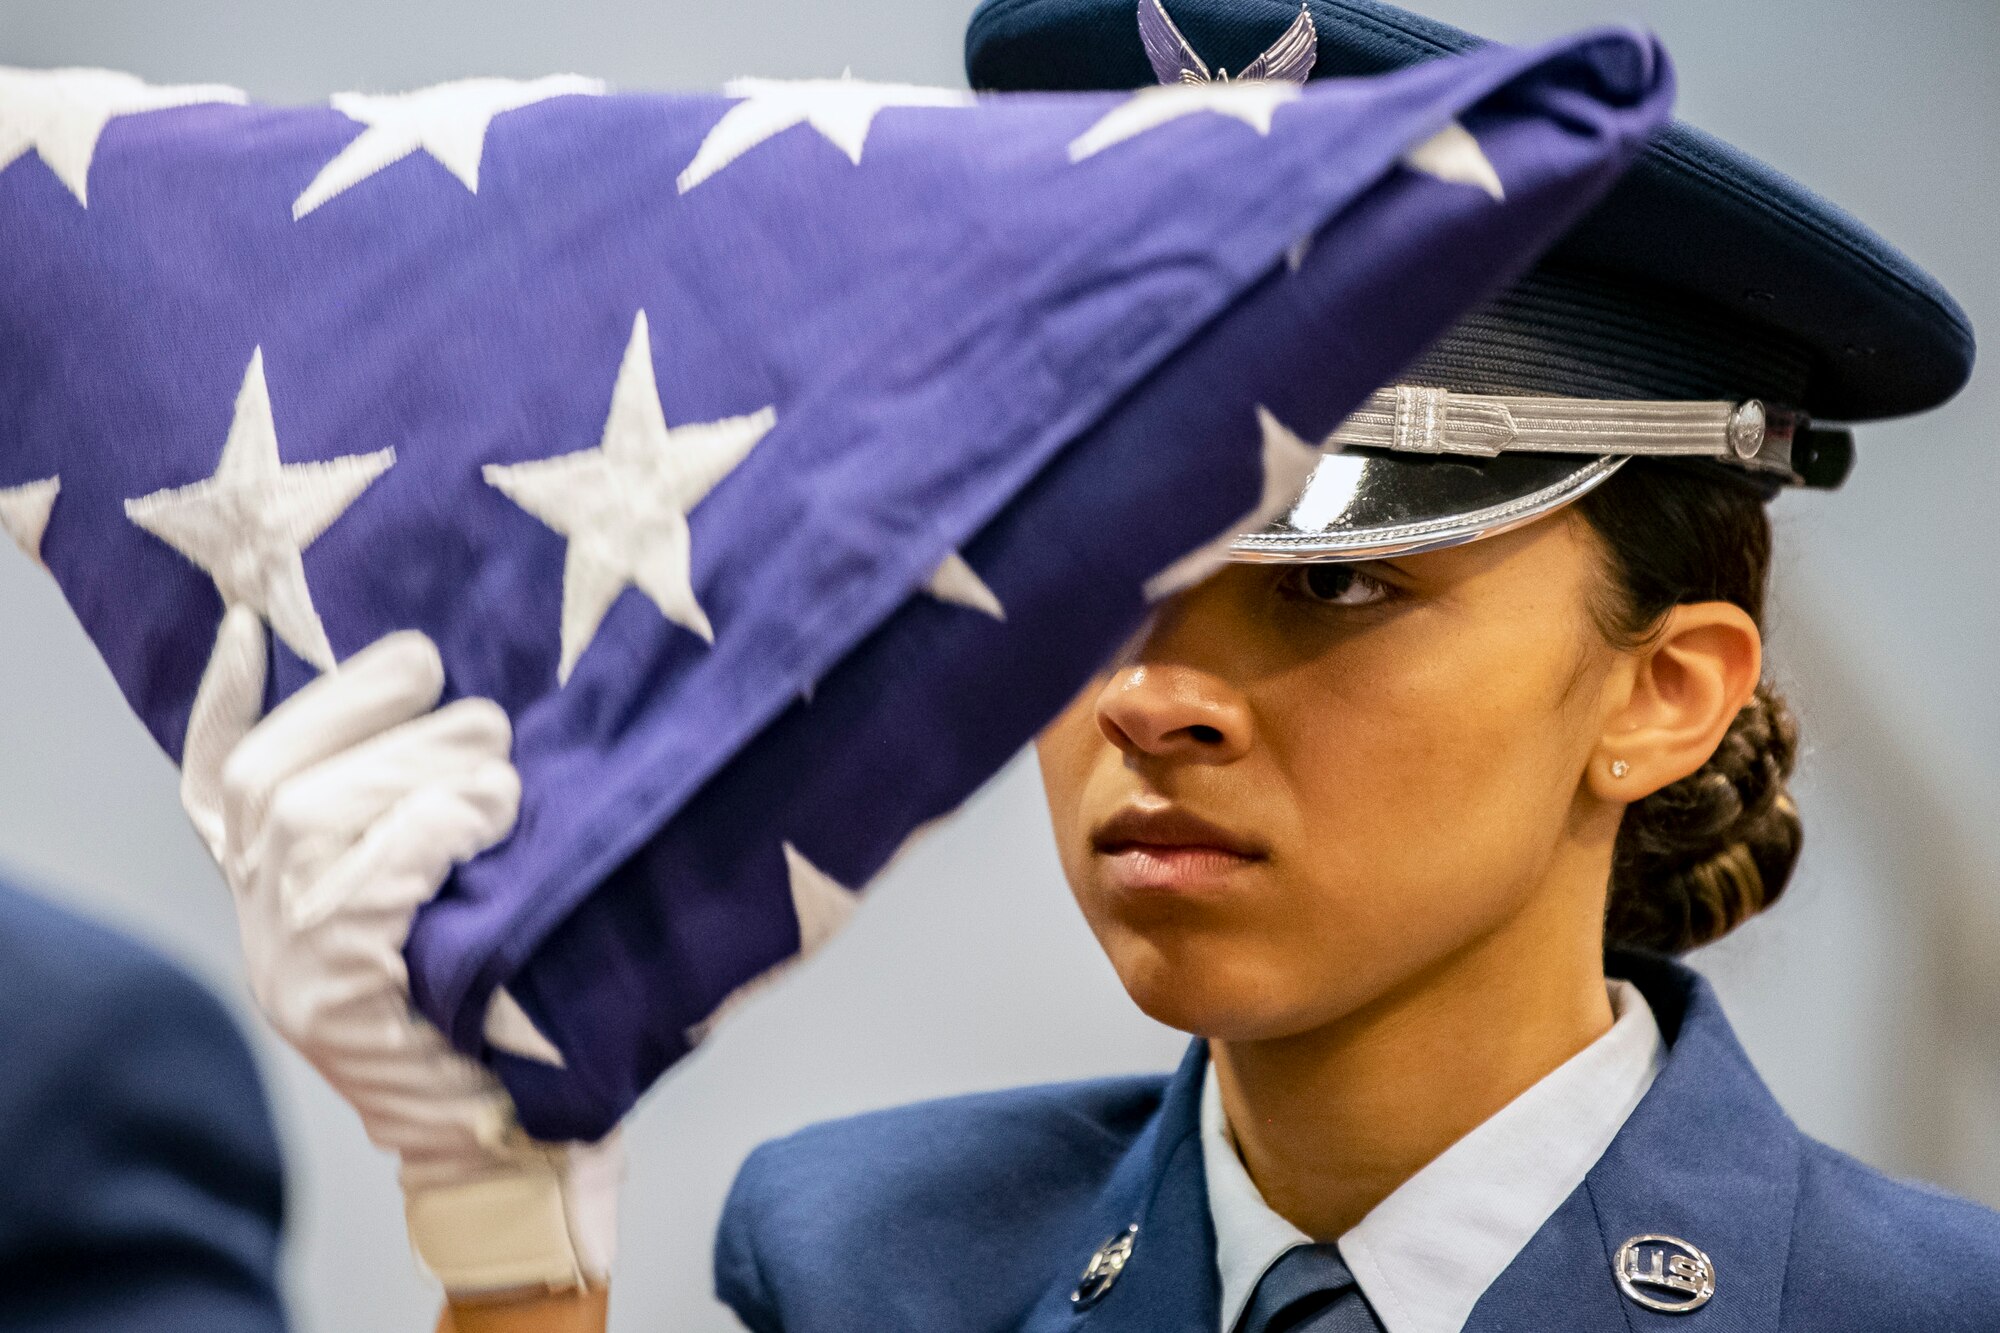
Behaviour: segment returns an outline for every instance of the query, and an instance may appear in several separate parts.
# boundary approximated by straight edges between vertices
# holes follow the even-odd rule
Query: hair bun
[[[1628,807],[1617,838],[1606,928],[1607,944],[1677,955],[1715,940],[1779,899],[1788,882],[1802,844],[1802,824],[1786,788],[1796,760],[1797,727],[1784,699],[1761,683],[1751,701],[1739,712],[1716,751],[1700,770]]]

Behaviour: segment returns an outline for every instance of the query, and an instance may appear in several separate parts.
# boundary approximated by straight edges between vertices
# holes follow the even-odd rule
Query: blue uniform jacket
[[[717,1292],[755,1333],[1013,1333],[1218,1333],[1219,1292],[1197,1121],[1205,1053],[1198,1043],[1171,1078],[1124,1078],[965,1097],[820,1125],[757,1149],[736,1179],[717,1238]],[[1990,1333],[2000,1329],[2000,1216],[1928,1187],[1895,1181],[1802,1135],[1776,1104],[1743,1053],[1710,988],[1690,970],[1659,960],[1619,958],[1615,971],[1642,987],[1671,1047],[1658,1079],[1595,1168],[1484,1295],[1465,1327],[1467,1333],[1544,1333],[1586,1330],[1675,1333]],[[1624,1298],[1613,1279],[1612,1258],[1626,1239],[1653,1232],[1681,1237],[1714,1261],[1716,1295],[1693,1315],[1654,1314]],[[1139,1227],[1130,1261],[1097,1306],[1078,1314],[1069,1297],[1094,1250],[1135,1222]]]
[[[245,1044],[215,999],[177,969],[132,941],[0,884],[0,1330],[17,1333],[276,1333],[286,1327],[274,1282],[282,1204],[280,1161],[261,1087]]]

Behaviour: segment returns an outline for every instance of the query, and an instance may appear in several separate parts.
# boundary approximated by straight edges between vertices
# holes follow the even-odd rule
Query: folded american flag
[[[157,88],[101,71],[0,72],[0,524],[47,563],[152,734],[175,755],[225,601],[254,606],[273,631],[280,697],[389,630],[420,628],[440,644],[454,695],[491,696],[514,718],[525,806],[513,839],[465,868],[419,918],[407,951],[417,1003],[461,1048],[492,1063],[541,1137],[596,1137],[707,1030],[729,999],[826,938],[911,831],[952,810],[1046,721],[1163,597],[1211,569],[1230,533],[1265,522],[1298,488],[1325,433],[1467,308],[1523,267],[1605,190],[1668,111],[1671,76],[1651,39],[1612,30],[1532,51],[1494,50],[1377,79],[1162,87],[1130,95],[989,96],[843,80],[731,84],[726,97],[611,96],[588,79],[482,80],[301,110],[252,106],[228,88]]]

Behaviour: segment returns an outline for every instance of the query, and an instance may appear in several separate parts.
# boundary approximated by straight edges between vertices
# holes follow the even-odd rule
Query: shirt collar
[[[1339,1250],[1388,1333],[1458,1333],[1480,1298],[1588,1174],[1653,1083],[1665,1054],[1659,1028],[1645,997],[1627,981],[1613,980],[1609,987],[1615,1018],[1612,1028],[1426,1165],[1338,1240]],[[1199,1128],[1221,1289],[1222,1333],[1231,1331],[1263,1273],[1285,1252],[1312,1239],[1269,1208],[1235,1152],[1212,1063],[1205,1072]]]

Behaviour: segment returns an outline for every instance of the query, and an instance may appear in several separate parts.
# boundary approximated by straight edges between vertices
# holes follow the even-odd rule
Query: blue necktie
[[[1383,1328],[1333,1244],[1298,1245],[1281,1256],[1262,1276],[1234,1333],[1383,1333]]]

